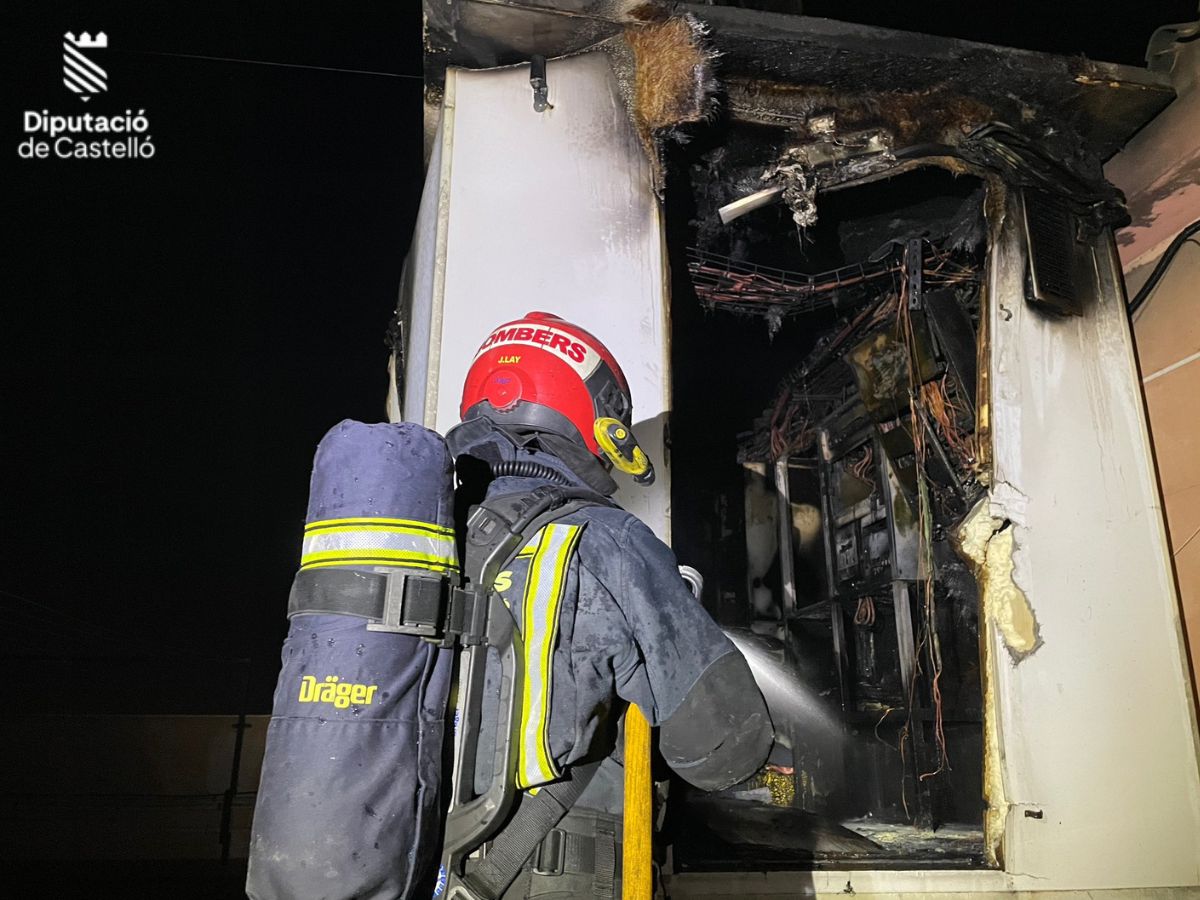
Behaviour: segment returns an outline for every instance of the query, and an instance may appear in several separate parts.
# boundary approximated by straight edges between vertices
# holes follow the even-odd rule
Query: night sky
[[[7,168],[5,218],[17,226],[3,268],[3,382],[0,607],[21,638],[16,655],[85,657],[84,665],[28,661],[21,674],[80,684],[110,672],[115,688],[99,696],[77,687],[49,701],[84,708],[228,710],[240,670],[207,657],[254,657],[253,707],[268,710],[290,581],[297,562],[313,449],[325,430],[341,418],[383,419],[386,388],[384,335],[396,294],[421,187],[421,20],[415,4],[355,4],[353,20],[335,16],[345,5],[306,3],[247,12],[251,4],[94,4],[26,20],[9,58],[21,75],[8,81],[2,138],[15,161],[26,109],[62,114],[146,112],[156,151],[152,160],[20,160]],[[106,30],[109,91],[85,104],[62,87],[60,45],[64,31]],[[178,58],[153,53],[183,53],[403,74],[402,78]]]
[[[10,231],[1,268],[0,610],[6,618],[5,651],[50,710],[236,712],[244,669],[234,659],[249,658],[250,711],[268,711],[289,584],[297,561],[312,453],[323,432],[342,417],[379,421],[384,414],[386,352],[383,343],[421,188],[421,23],[417,3],[294,2],[285,6],[258,3],[26,4],[26,16],[4,11],[5,94],[0,136],[9,153],[3,207]],[[805,3],[807,13],[1138,64],[1154,26],[1195,18],[1195,1],[1112,5],[1073,3]],[[58,114],[145,112],[156,151],[152,160],[19,160],[25,110]],[[64,32],[106,31],[109,91],[84,104],[61,84],[60,42]],[[398,77],[185,58],[181,54],[390,73]]]

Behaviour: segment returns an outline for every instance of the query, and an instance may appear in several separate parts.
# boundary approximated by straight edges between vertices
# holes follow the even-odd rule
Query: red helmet
[[[460,415],[463,420],[484,416],[499,425],[548,432],[582,443],[592,454],[607,460],[644,483],[654,478],[652,467],[632,436],[632,405],[627,380],[609,349],[589,332],[556,316],[533,311],[521,319],[494,328],[478,351],[466,377]]]

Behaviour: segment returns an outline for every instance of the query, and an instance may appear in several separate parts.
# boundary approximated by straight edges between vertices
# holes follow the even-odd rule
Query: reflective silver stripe
[[[410,527],[381,525],[362,526],[335,526],[307,532],[303,540],[301,568],[323,565],[391,565],[443,570],[454,568],[457,563],[455,541],[452,537],[430,532],[424,533]]]
[[[522,623],[524,662],[523,692],[521,702],[520,750],[518,764],[518,786],[528,788],[553,781],[560,776],[549,747],[549,723],[554,650],[557,639],[560,607],[566,585],[570,562],[583,526],[551,523],[542,529],[529,569],[524,593]]]

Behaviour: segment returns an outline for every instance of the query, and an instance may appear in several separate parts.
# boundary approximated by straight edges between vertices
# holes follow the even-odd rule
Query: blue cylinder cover
[[[440,840],[440,787],[444,729],[451,675],[452,654],[414,636],[367,630],[368,620],[357,615],[294,615],[283,650],[252,830],[247,893],[254,900],[296,900],[300,898],[383,900],[406,897],[428,880],[436,866]],[[440,435],[412,423],[370,425],[347,420],[334,427],[319,444],[313,470],[301,563],[302,571],[329,567],[372,572],[407,570],[424,576],[455,571],[452,459]]]

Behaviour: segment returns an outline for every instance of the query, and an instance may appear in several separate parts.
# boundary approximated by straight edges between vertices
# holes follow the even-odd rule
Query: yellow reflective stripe
[[[541,731],[547,717],[545,708],[535,706],[535,698],[540,698],[548,685],[547,672],[539,666],[542,659],[539,622],[536,617],[536,604],[541,572],[544,567],[543,548],[548,545],[551,526],[546,526],[535,536],[536,546],[527,576],[522,609],[522,629],[524,656],[523,692],[521,706],[520,742],[517,777],[518,788],[525,788],[548,782],[556,777],[553,766],[543,764],[544,753]]]
[[[305,570],[323,567],[355,565],[360,566],[384,566],[389,565],[420,569],[442,573],[457,571],[457,566],[453,564],[432,563],[419,561],[408,561],[398,562],[393,560],[378,558],[364,557],[357,558],[334,559],[307,563],[300,566],[301,570]]]
[[[438,540],[445,540],[453,538],[453,534],[446,534],[440,531],[434,531],[408,526],[373,524],[364,524],[328,526],[306,528],[305,532],[306,536],[317,534],[321,535],[362,532],[385,533],[393,533]]]
[[[302,565],[329,560],[347,558],[375,558],[426,563],[433,565],[456,566],[456,559],[451,556],[416,552],[397,549],[374,547],[334,549],[307,553],[302,556]]]
[[[453,537],[406,527],[372,525],[367,527],[343,526],[305,531],[301,555],[301,568],[319,563],[352,565],[361,564],[402,566],[419,563],[422,568],[433,566],[448,568],[456,564],[456,545]]]
[[[576,525],[551,524],[542,529],[531,562],[525,588],[522,618],[523,627],[524,669],[518,772],[518,787],[527,788],[555,780],[561,775],[553,761],[549,742],[549,722],[554,650],[558,635],[559,615],[571,559],[583,527]]]
[[[452,527],[422,521],[383,517],[351,517],[313,521],[306,524],[305,531],[322,530],[332,527],[341,526],[350,526],[367,527],[374,526],[398,528],[411,528],[421,532],[433,532],[443,536],[454,537],[454,531]]]
[[[541,530],[537,535],[525,544],[523,548],[517,553],[515,559],[523,559],[532,557],[537,549],[541,535]]]

